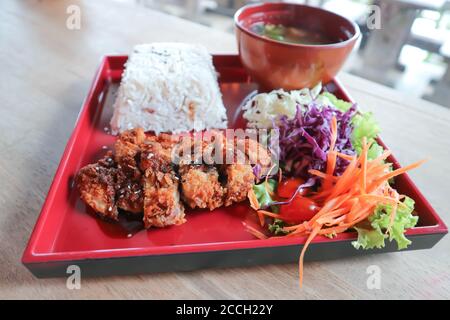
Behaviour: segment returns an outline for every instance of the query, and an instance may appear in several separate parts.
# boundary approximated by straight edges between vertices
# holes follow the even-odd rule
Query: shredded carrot
[[[329,151],[327,155],[327,159],[326,174],[331,177],[334,173],[336,167],[337,155],[335,150],[334,150],[337,139],[337,120],[335,116],[333,116],[331,123],[331,138]],[[332,181],[329,179],[323,181],[323,189],[326,190],[330,189],[332,186]]]
[[[311,174],[319,177],[325,180],[332,180],[333,182],[337,180],[337,177],[334,176],[326,173],[324,173],[318,170],[312,169],[308,171]]]
[[[367,144],[367,140],[366,137],[363,137],[363,148],[362,153],[360,158],[361,168],[361,175],[360,181],[361,185],[360,187],[363,194],[367,193],[366,192],[367,170],[367,154],[369,147]]]
[[[260,214],[268,216],[274,218],[278,218],[279,216],[278,214],[274,213],[264,210],[258,210],[258,214]]]
[[[257,211],[260,209],[260,206],[255,193],[253,189],[250,189],[248,192],[247,196],[249,200],[251,208]],[[259,220],[261,226],[264,226],[265,224],[264,216],[261,213],[257,212]]]
[[[372,163],[379,163],[384,160],[385,160],[390,156],[392,152],[389,150],[385,150],[382,154],[372,161]]]
[[[303,228],[307,228],[305,227],[309,224],[307,222],[303,222],[303,223],[296,225],[291,226],[287,226],[282,229],[285,231],[292,231],[297,230],[303,227]]]
[[[331,219],[337,218],[340,217],[346,217],[342,215],[348,211],[344,208],[341,209],[337,209],[326,213],[319,217],[315,220],[317,223],[324,224]]]
[[[390,187],[388,188],[386,188],[386,192],[392,195],[395,200],[396,200],[393,204],[391,209],[390,220],[388,226],[386,230],[386,233],[389,233],[391,230],[392,226],[394,222],[397,211],[397,207],[400,205],[404,205],[404,203],[400,202],[399,199],[400,198],[398,193],[397,191]]]
[[[259,203],[253,189],[250,189],[248,192],[247,196],[249,200],[251,208],[253,208],[255,210],[259,210],[260,206],[259,207]]]
[[[304,266],[303,261],[304,261],[304,257],[306,250],[311,242],[315,237],[322,227],[319,225],[316,226],[315,226],[313,230],[308,237],[302,249],[299,260],[299,286],[302,287],[303,281],[303,270]]]
[[[428,160],[425,159],[423,160],[421,160],[409,165],[395,170],[379,178],[378,180],[382,181],[383,180],[389,180],[394,177],[402,174],[406,172],[416,168],[421,165]]]
[[[267,239],[268,237],[260,231],[249,225],[244,222],[243,223],[243,224],[245,228],[248,232],[252,234],[259,239]]]
[[[344,172],[339,178],[334,187],[331,193],[327,198],[327,200],[330,200],[335,197],[339,194],[343,192],[344,190],[348,190],[354,183],[355,176],[357,172],[357,160],[355,157],[349,164]]]
[[[401,202],[399,202],[399,198],[395,196],[393,197],[385,196],[370,194],[367,195],[363,195],[364,198],[378,201],[380,203],[388,203],[394,205],[399,205],[406,206]]]
[[[421,165],[425,161],[420,161],[398,169],[390,171],[390,164],[384,162],[390,155],[391,151],[385,151],[377,158],[369,161],[368,154],[370,144],[363,138],[361,154],[357,157],[345,155],[334,150],[337,137],[337,120],[333,118],[331,127],[332,133],[325,172],[310,169],[309,173],[322,179],[322,187],[309,197],[316,202],[320,209],[311,219],[300,224],[282,227],[284,231],[288,232],[287,237],[302,236],[308,236],[302,249],[299,260],[299,279],[301,287],[303,279],[303,263],[306,250],[317,235],[334,235],[344,232],[369,217],[380,203],[391,205],[389,230],[393,224],[398,206],[405,206],[400,200],[404,197],[388,185],[390,179]],[[339,176],[334,175],[337,157],[349,160],[346,170]],[[263,210],[258,210],[258,215],[262,215],[275,218],[282,219],[278,214]],[[260,231],[250,230],[256,236],[261,237]],[[249,194],[251,204],[253,195]]]
[[[265,189],[269,195],[273,197],[274,196],[273,192],[271,192],[269,188],[269,184],[268,182],[270,174],[272,171],[276,166],[276,164],[273,164],[271,168],[269,170],[265,178],[264,184],[265,188]]]
[[[258,213],[258,218],[261,226],[262,228],[265,224],[264,214],[263,216],[263,214],[258,212],[257,215]]]
[[[354,156],[345,154],[338,152],[337,153],[336,152],[337,156],[341,158],[349,161],[353,159],[353,157]]]

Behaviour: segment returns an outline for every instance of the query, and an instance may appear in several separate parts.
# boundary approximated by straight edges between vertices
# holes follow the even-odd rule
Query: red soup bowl
[[[255,81],[259,83],[263,90],[282,89],[289,90],[312,87],[321,82],[325,84],[334,78],[351,52],[360,35],[359,27],[353,22],[339,15],[323,9],[298,4],[286,3],[265,3],[248,5],[243,7],[237,11],[234,17],[240,58],[243,65]],[[295,27],[305,30],[313,31],[322,35],[329,40],[326,44],[300,44],[277,41],[258,34],[252,31],[252,26],[263,23],[267,24],[282,25],[288,27]]]

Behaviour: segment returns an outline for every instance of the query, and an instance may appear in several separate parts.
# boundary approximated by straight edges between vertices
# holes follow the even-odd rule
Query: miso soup
[[[322,33],[304,28],[296,27],[286,26],[279,24],[278,25],[272,24],[267,24],[260,22],[254,24],[250,27],[251,31],[268,38],[274,40],[290,43],[310,45],[314,45],[329,44],[337,42],[337,41],[328,38]]]

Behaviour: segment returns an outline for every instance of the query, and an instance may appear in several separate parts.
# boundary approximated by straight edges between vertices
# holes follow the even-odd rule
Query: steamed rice
[[[155,43],[136,46],[127,63],[113,108],[114,112],[111,122],[111,129],[114,134],[133,128],[140,127],[147,131],[180,133],[186,131],[216,128],[226,128],[227,124],[226,111],[223,104],[215,70],[212,64],[212,58],[203,46],[179,43]]]

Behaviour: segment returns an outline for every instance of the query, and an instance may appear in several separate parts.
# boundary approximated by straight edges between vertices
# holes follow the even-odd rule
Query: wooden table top
[[[2,69],[0,77],[0,181],[0,298],[175,298],[188,299],[221,298],[263,299],[274,298],[333,298],[342,299],[365,298],[450,298],[450,237],[446,237],[430,250],[394,253],[348,258],[331,261],[306,263],[304,288],[298,289],[296,264],[144,275],[82,279],[80,290],[67,290],[66,279],[37,279],[21,264],[20,259],[39,213],[56,169],[101,56],[108,53],[127,53],[137,43],[157,41],[194,41],[204,44],[212,53],[235,53],[236,49],[234,36],[149,10],[119,3],[99,1],[11,1],[0,1],[0,58]],[[387,88],[347,74],[341,74],[340,78],[351,94],[364,109],[372,110],[380,121],[384,139],[402,163],[409,163],[428,156],[432,159],[421,168],[411,173],[413,179],[446,222],[450,225],[450,203],[447,197],[450,190],[450,110],[424,101],[401,95]],[[74,3],[81,7],[81,29],[71,31],[66,28],[66,7]],[[381,289],[367,289],[367,267],[377,265],[381,271]]]

